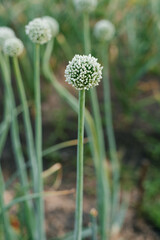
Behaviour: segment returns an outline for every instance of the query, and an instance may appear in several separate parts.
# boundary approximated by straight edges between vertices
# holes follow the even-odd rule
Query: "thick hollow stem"
[[[88,13],[84,13],[83,16],[84,33],[84,46],[85,54],[90,54],[91,52],[91,47],[90,36],[90,32],[89,19],[89,15]]]
[[[4,186],[5,186],[2,172],[1,167],[0,165],[0,208],[2,212],[1,218],[4,226],[4,233],[5,239],[10,240],[14,239],[13,235],[12,235],[13,233],[11,231],[11,226],[9,220],[9,218],[6,211],[4,210],[5,208],[3,196],[4,194]]]
[[[5,89],[7,95],[9,99],[9,104],[11,115],[11,136],[14,154],[17,166],[19,170],[20,175],[20,179],[23,189],[23,193],[26,194],[28,193],[28,188],[29,188],[27,172],[25,166],[25,162],[21,146],[21,143],[19,133],[18,123],[15,112],[15,102],[14,95],[11,84],[10,74],[10,70],[8,70],[6,62],[5,62],[3,57],[0,53],[0,62],[2,70]],[[29,234],[31,239],[34,239],[33,234],[32,214],[31,207],[30,203],[26,202],[24,202],[24,209],[25,219]]]
[[[4,126],[4,129],[1,135],[0,136],[0,157],[1,157],[6,141],[9,128],[10,120],[10,108],[8,96],[9,95],[5,94],[5,97],[4,102],[5,100],[4,109],[4,118],[3,122]]]
[[[35,102],[36,110],[35,129],[35,142],[36,152],[38,171],[38,181],[37,190],[39,193],[43,192],[43,180],[41,174],[43,170],[42,157],[42,126],[41,107],[41,99],[40,80],[40,45],[38,44],[36,44],[34,50],[34,86]],[[37,239],[40,240],[44,240],[46,239],[45,235],[44,226],[44,204],[43,199],[41,196],[38,200],[38,226],[37,225],[38,234]]]
[[[84,118],[85,100],[85,90],[81,90],[80,92],[79,90],[79,105],[78,124],[78,139],[77,158],[77,181],[76,200],[76,205],[75,224],[75,240],[81,240],[82,230],[82,225],[83,207],[83,149],[84,131]]]
[[[112,115],[111,97],[110,88],[109,78],[108,69],[108,51],[107,46],[103,46],[102,49],[102,56],[104,67],[105,65],[104,72],[103,81],[104,97],[105,117],[107,134],[108,138],[109,147],[110,157],[112,165],[113,177],[113,194],[112,215],[112,221],[114,221],[115,216],[118,209],[119,189],[119,161],[118,161],[116,145],[114,133]]]
[[[2,220],[4,227],[4,233],[5,239],[12,240],[11,226],[9,222],[9,218],[6,211],[3,209],[5,209],[5,205],[3,197],[5,188],[5,185],[3,176],[1,166],[0,167],[0,208],[2,212]],[[5,129],[2,133],[0,137],[0,159],[1,157],[5,143],[7,138],[7,133],[8,133],[10,118],[9,120],[10,112],[9,101],[8,96],[9,95],[5,94],[4,115],[4,123],[6,124]]]
[[[100,110],[98,102],[98,98],[97,93],[95,88],[94,88],[90,90],[90,94],[93,112],[98,140],[99,152],[99,160],[100,158],[98,169],[98,203],[100,223],[100,228],[101,238],[102,240],[106,240],[107,238],[107,230],[109,223],[109,219],[110,197],[110,193],[108,175],[107,170],[105,166],[106,157],[105,150],[105,143],[104,139],[102,123],[100,114]],[[89,30],[90,32],[89,25],[89,17],[88,13],[85,13],[83,17],[84,25],[84,44],[85,54],[89,54],[91,51],[90,35]]]
[[[36,189],[38,178],[37,165],[35,153],[34,146],[34,142],[32,129],[30,117],[25,91],[22,78],[19,67],[18,59],[15,57],[14,56],[13,61],[16,78],[20,96],[21,101],[23,110],[23,116],[25,127],[25,131],[27,142],[28,154],[29,160],[30,158],[31,165],[33,184],[34,190]]]

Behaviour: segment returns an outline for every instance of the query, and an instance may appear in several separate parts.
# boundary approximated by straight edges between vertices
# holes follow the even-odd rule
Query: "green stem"
[[[15,57],[13,58],[13,62],[16,78],[18,87],[21,101],[23,109],[23,114],[24,122],[26,130],[25,131],[27,142],[28,153],[28,157],[30,160],[32,168],[31,167],[32,173],[32,174],[34,190],[36,190],[36,188],[38,181],[38,177],[37,179],[38,174],[37,169],[37,165],[35,153],[34,146],[33,133],[31,123],[30,116],[28,108],[27,100],[23,83],[18,61],[17,57]]]
[[[47,44],[44,54],[43,59],[42,66],[44,75],[48,74],[47,73],[48,66],[50,61],[52,51],[54,47],[54,38],[52,38]]]
[[[95,121],[97,135],[98,139],[99,153],[100,163],[99,161],[99,165],[98,184],[99,182],[98,191],[98,199],[99,197],[98,203],[100,223],[100,227],[101,239],[104,240],[108,239],[109,221],[110,212],[109,214],[110,204],[110,189],[108,175],[107,170],[105,166],[106,157],[105,150],[105,142],[103,133],[102,120],[101,122],[100,110],[98,102],[98,98],[97,93],[95,88],[94,88],[90,90],[90,94],[93,112],[94,117]],[[90,33],[89,20],[89,14],[85,13],[83,17],[84,27],[84,44],[85,54],[89,54],[91,51]],[[107,231],[105,230],[108,229]]]
[[[4,209],[5,209],[4,198],[3,200],[4,190],[4,185],[5,187],[2,171],[0,166],[0,209],[2,213],[1,219],[2,219],[4,227],[4,232],[5,238],[6,240],[10,240],[14,239],[13,237],[13,233],[11,231],[11,225],[10,225],[8,216]]]
[[[6,141],[9,128],[10,120],[10,108],[8,96],[9,95],[5,94],[5,98],[4,111],[4,118],[3,123],[5,124],[4,126],[4,130],[0,136],[0,156],[2,155],[3,149]]]
[[[38,181],[37,190],[39,193],[43,192],[43,178],[42,180],[41,174],[43,170],[42,157],[42,126],[41,107],[41,99],[40,80],[40,45],[38,44],[36,44],[34,50],[34,86],[35,102],[36,110],[35,129],[35,141],[36,153],[38,169]],[[44,240],[46,239],[45,235],[44,226],[44,204],[43,199],[41,196],[38,200],[38,224],[37,228],[38,232],[37,239],[40,240]]]
[[[84,33],[84,48],[85,54],[90,54],[91,52],[91,47],[90,36],[90,32],[89,19],[89,15],[88,13],[84,13],[83,15],[83,19]]]
[[[110,157],[112,165],[113,181],[113,195],[112,214],[112,223],[115,219],[117,210],[118,210],[119,188],[119,177],[120,173],[119,172],[120,170],[119,163],[117,155],[116,143],[115,140],[113,124],[112,115],[111,95],[110,90],[109,76],[108,69],[108,50],[107,46],[103,46],[102,49],[102,53],[103,65],[105,66],[104,71],[103,81],[104,97],[105,117],[107,134],[108,138],[109,147]],[[106,48],[106,52],[105,50]]]
[[[18,122],[14,110],[15,112],[15,101],[13,92],[11,84],[10,75],[10,70],[8,70],[8,67],[1,53],[0,54],[0,62],[2,70],[5,89],[6,93],[9,98],[10,105],[11,119],[12,119],[11,124],[11,136],[12,140],[13,148],[14,153],[17,166],[19,169],[20,175],[20,179],[23,189],[23,193],[26,194],[28,193],[28,181],[27,172],[25,166],[25,162],[22,151],[20,139],[19,134]],[[24,205],[25,215],[25,219],[26,223],[31,239],[34,239],[33,234],[33,227],[32,220],[33,218],[30,204],[27,202],[25,202]]]
[[[0,167],[0,208],[2,212],[2,220],[4,227],[4,231],[5,239],[9,240],[13,239],[12,236],[11,230],[11,226],[9,222],[9,219],[7,213],[3,210],[5,209],[5,205],[3,197],[5,188],[5,185],[3,176],[1,166]],[[0,159],[1,157],[6,140],[9,127],[9,123],[10,121],[9,117],[10,113],[10,107],[9,103],[8,96],[9,95],[5,94],[4,115],[4,123],[6,124],[5,129],[2,133],[0,139]]]
[[[82,230],[82,224],[83,206],[83,157],[83,150],[84,132],[84,123],[85,97],[85,90],[81,90],[80,92],[79,90],[79,105],[78,124],[78,138],[77,157],[77,181],[76,200],[76,205],[75,224],[75,240],[81,240]]]

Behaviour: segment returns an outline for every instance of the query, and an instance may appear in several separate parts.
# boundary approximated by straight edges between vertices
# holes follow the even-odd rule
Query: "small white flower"
[[[106,20],[101,20],[97,22],[94,28],[94,34],[96,38],[100,41],[110,41],[113,37],[115,33],[115,28],[114,26],[110,21]]]
[[[49,41],[52,37],[51,31],[50,27],[48,23],[45,19],[39,18],[35,18],[34,20],[30,21],[26,27],[26,33],[29,37],[32,42],[39,44],[43,44]]]
[[[53,18],[49,16],[44,16],[43,19],[47,21],[51,29],[52,38],[53,37],[55,37],[59,32],[59,25],[56,19]]]
[[[15,37],[15,33],[14,32],[11,28],[7,27],[0,27],[0,49],[4,48],[3,47],[3,45],[5,41],[6,40],[10,38],[11,38]]]
[[[97,0],[73,0],[74,2],[74,4],[76,8],[79,12],[89,12],[87,13],[91,12],[95,10],[97,5]]]
[[[69,63],[66,68],[65,72],[66,82],[67,82],[73,86],[78,90],[82,90],[83,89],[88,90],[93,87],[99,85],[99,83],[102,78],[102,71],[103,67],[98,63],[96,58],[90,55],[75,55],[73,59]]]
[[[21,55],[24,49],[24,46],[21,40],[17,38],[14,37],[14,38],[7,39],[4,43],[3,50],[4,54],[9,55],[7,56],[13,57]]]

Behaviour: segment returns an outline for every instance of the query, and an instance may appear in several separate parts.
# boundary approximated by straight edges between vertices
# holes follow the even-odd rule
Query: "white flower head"
[[[97,0],[73,0],[74,2],[75,8],[80,12],[89,12],[87,13],[94,11],[96,8],[97,4]]]
[[[21,40],[17,38],[14,37],[14,38],[7,39],[4,44],[3,49],[4,54],[9,55],[7,56],[13,57],[21,55],[24,49],[24,46]]]
[[[10,38],[11,38],[15,37],[15,33],[14,32],[11,28],[7,27],[0,27],[0,49],[4,48],[3,47],[3,45],[5,41],[6,40]]]
[[[101,20],[97,22],[94,28],[94,34],[96,38],[100,41],[110,41],[113,37],[115,33],[115,28],[114,26],[110,21],[106,20]]]
[[[51,31],[52,37],[55,37],[59,32],[59,25],[56,19],[53,18],[49,16],[44,16],[43,19],[47,21],[50,27]]]
[[[88,90],[93,87],[97,86],[102,78],[102,71],[103,67],[98,63],[96,58],[90,55],[75,55],[73,59],[69,63],[66,68],[65,72],[66,82],[67,82],[73,86],[78,90],[84,90],[82,89]]]
[[[26,33],[29,37],[32,42],[39,44],[43,44],[49,42],[52,37],[51,31],[50,27],[48,23],[45,19],[41,18],[35,18],[34,20],[30,21],[26,27]]]

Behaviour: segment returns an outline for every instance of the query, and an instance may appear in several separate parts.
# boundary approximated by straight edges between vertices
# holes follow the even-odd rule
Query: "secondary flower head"
[[[55,37],[59,32],[59,25],[56,19],[53,18],[49,16],[44,16],[43,19],[47,21],[50,27],[51,31],[52,37]]]
[[[4,44],[3,49],[4,54],[9,55],[7,56],[13,57],[21,55],[24,49],[24,46],[21,40],[17,38],[14,37],[14,38],[7,39]]]
[[[79,12],[89,12],[87,13],[94,11],[97,5],[97,0],[73,0],[74,2],[74,4],[76,8]]]
[[[29,37],[32,42],[39,44],[43,44],[47,42],[51,39],[52,36],[50,27],[48,23],[45,19],[41,18],[35,18],[34,20],[30,21],[26,27],[26,33]]]
[[[93,87],[97,86],[102,78],[102,71],[103,67],[98,63],[96,58],[90,55],[75,55],[73,59],[69,63],[66,68],[65,72],[66,82],[67,82],[73,86],[78,90],[84,90],[82,89],[88,90]]]
[[[6,40],[10,38],[11,38],[15,37],[15,33],[14,32],[11,28],[7,27],[0,27],[0,49],[4,48],[3,47],[3,45],[5,41]]]
[[[115,28],[114,26],[110,21],[106,20],[99,20],[101,21],[97,22],[94,28],[94,34],[96,38],[100,41],[110,41],[113,37],[115,33]]]

